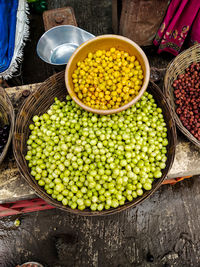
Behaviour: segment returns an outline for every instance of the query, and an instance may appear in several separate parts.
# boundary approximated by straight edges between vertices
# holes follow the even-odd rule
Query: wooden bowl
[[[152,189],[149,191],[145,191],[143,195],[135,199],[131,202],[126,202],[124,205],[117,208],[112,208],[108,210],[98,211],[92,211],[88,209],[81,211],[77,209],[74,210],[67,206],[63,206],[62,203],[54,199],[40,186],[38,184],[34,177],[30,173],[30,169],[25,158],[27,151],[27,145],[26,143],[30,134],[29,126],[32,122],[33,115],[41,115],[46,112],[53,103],[55,97],[62,101],[66,101],[66,95],[67,93],[64,80],[64,72],[61,72],[56,74],[48,79],[32,94],[28,97],[19,111],[16,121],[13,143],[13,150],[18,167],[22,176],[39,197],[40,197],[50,204],[62,210],[79,215],[94,216],[107,215],[117,213],[119,212],[135,206],[145,200],[157,190],[167,175],[173,163],[175,153],[176,135],[176,130],[174,121],[167,101],[160,89],[154,83],[150,82],[147,90],[152,94],[157,104],[163,111],[164,119],[166,123],[168,132],[168,139],[169,143],[167,147],[167,155],[166,167],[162,171],[162,177],[159,179],[155,179],[152,185]]]
[[[200,44],[197,44],[179,54],[177,57],[168,64],[167,69],[164,80],[164,86],[165,94],[171,108],[176,124],[181,132],[194,144],[200,149],[200,141],[192,135],[188,129],[183,125],[181,120],[176,112],[177,104],[176,106],[174,95],[174,89],[172,85],[174,81],[175,80],[176,80],[178,75],[185,73],[185,69],[190,66],[193,62],[200,62]]]
[[[6,144],[1,154],[0,155],[0,164],[1,164],[5,157],[9,147],[10,143],[12,139],[14,128],[14,124],[15,116],[13,106],[4,88],[0,87],[0,119],[1,123],[5,124],[9,124],[10,127],[8,139]]]
[[[127,109],[138,101],[141,97],[145,91],[148,85],[150,77],[150,69],[148,60],[145,54],[141,48],[137,44],[131,40],[125,37],[117,35],[102,35],[89,40],[80,45],[76,51],[72,55],[67,65],[65,75],[65,80],[67,89],[70,95],[75,102],[84,109],[91,112],[104,115],[109,114],[117,113]],[[139,92],[139,94],[128,103],[116,109],[102,110],[98,109],[94,109],[86,105],[79,99],[74,91],[74,87],[72,79],[72,75],[77,66],[77,62],[84,60],[87,56],[89,52],[93,53],[99,49],[103,50],[107,50],[111,48],[111,47],[115,47],[116,49],[126,51],[132,56],[134,55],[139,61],[142,67],[144,73],[144,77],[143,84]]]

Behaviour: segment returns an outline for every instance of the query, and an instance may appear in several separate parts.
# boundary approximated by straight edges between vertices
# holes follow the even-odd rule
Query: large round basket
[[[25,156],[27,152],[26,143],[30,133],[29,124],[32,123],[32,118],[35,114],[40,115],[47,111],[47,109],[53,104],[55,96],[56,97],[61,100],[65,99],[67,92],[65,85],[64,72],[61,72],[51,77],[42,84],[36,92],[29,96],[19,112],[16,121],[13,143],[15,158],[21,174],[38,196],[54,206],[61,209],[75,214],[91,216],[104,215],[117,213],[131,207],[135,206],[155,192],[159,187],[169,171],[174,159],[176,139],[176,130],[174,121],[172,117],[170,109],[164,96],[158,87],[154,83],[150,82],[148,89],[155,98],[157,103],[163,110],[165,120],[167,124],[169,144],[167,148],[167,158],[166,167],[163,171],[161,178],[156,180],[153,184],[152,190],[146,192],[140,197],[131,202],[128,202],[124,205],[114,209],[93,212],[88,209],[81,211],[77,209],[74,210],[67,206],[64,206],[45,192],[42,187],[40,187],[35,179],[31,176],[29,168],[25,159]]]
[[[172,85],[174,80],[177,79],[177,76],[184,73],[186,68],[190,66],[193,62],[200,62],[200,44],[197,44],[181,53],[168,65],[164,81],[164,86],[165,94],[171,108],[176,123],[181,132],[192,142],[199,148],[200,148],[200,141],[197,140],[183,125],[179,117],[176,112],[176,106],[174,96],[174,89]]]
[[[5,157],[9,147],[12,137],[14,129],[14,124],[15,118],[13,106],[5,90],[1,86],[0,89],[0,122],[3,124],[9,124],[10,126],[9,134],[7,142],[4,148],[2,153],[0,155],[0,164],[1,164]]]

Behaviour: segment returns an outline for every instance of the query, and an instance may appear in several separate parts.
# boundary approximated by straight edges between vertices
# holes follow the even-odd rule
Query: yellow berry
[[[88,58],[91,59],[92,59],[93,55],[91,52],[89,53],[88,54]]]
[[[84,76],[85,75],[85,71],[84,70],[80,70],[80,75]]]
[[[99,95],[100,98],[103,98],[104,97],[104,93],[102,92],[100,92]]]
[[[101,57],[102,55],[102,51],[100,50],[99,49],[96,53],[97,58],[98,57]]]
[[[135,90],[133,89],[132,89],[128,92],[131,94],[135,94]]]
[[[132,56],[130,59],[131,62],[134,62],[135,60],[135,56]]]
[[[129,88],[126,86],[123,87],[123,92],[126,93],[129,91]]]
[[[118,83],[117,86],[118,88],[122,89],[123,85],[120,83]]]
[[[135,85],[139,85],[140,81],[139,83],[139,80],[136,80],[135,83]]]
[[[141,65],[139,65],[135,67],[137,68],[135,69],[140,70],[141,69]]]
[[[82,99],[83,97],[82,93],[79,92],[78,95],[79,99]]]
[[[110,87],[112,84],[112,80],[108,80],[107,83]]]
[[[77,74],[74,73],[72,76],[72,78],[77,78]]]
[[[113,96],[117,96],[117,92],[115,91],[114,91],[110,94]]]
[[[127,95],[124,95],[124,99],[127,100],[129,98],[129,94],[125,94]]]
[[[140,69],[138,72],[139,75],[142,75],[143,73],[142,69],[141,71]]]
[[[110,95],[105,95],[105,99],[109,101],[111,99]]]
[[[121,58],[121,53],[119,51],[117,54],[117,58]]]
[[[141,87],[138,85],[136,87],[135,85],[135,90],[140,90]]]
[[[106,54],[107,57],[110,57],[111,55],[110,51],[107,51]]]
[[[136,59],[135,64],[136,67],[137,65],[138,67],[139,63]]]
[[[116,50],[116,48],[112,47],[110,50],[111,53],[114,53]]]
[[[119,95],[122,91],[122,89],[121,88],[117,88],[117,90],[116,90]]]

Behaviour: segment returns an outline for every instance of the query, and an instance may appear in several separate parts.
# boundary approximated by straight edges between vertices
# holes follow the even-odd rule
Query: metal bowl
[[[66,64],[73,53],[82,43],[96,36],[75,26],[69,25],[62,25],[53,28],[45,32],[41,37],[38,42],[37,47],[37,53],[40,58],[47,63],[54,65],[64,65]]]

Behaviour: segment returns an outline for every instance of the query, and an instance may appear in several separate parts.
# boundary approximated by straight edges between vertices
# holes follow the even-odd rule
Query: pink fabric
[[[177,55],[181,49],[182,46],[187,36],[191,33],[191,43],[200,42],[200,11],[199,13],[200,5],[200,0],[172,0],[169,6],[165,17],[159,29],[153,42],[158,48],[158,53],[164,51],[172,53],[173,55]]]
[[[192,30],[190,36],[190,43],[191,45],[195,43],[200,43],[200,9],[199,9],[195,19],[192,26]]]

